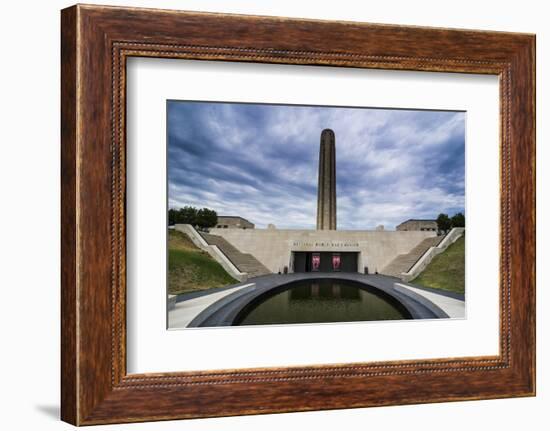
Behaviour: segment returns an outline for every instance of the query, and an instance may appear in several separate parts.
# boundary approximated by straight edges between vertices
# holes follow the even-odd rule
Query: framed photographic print
[[[535,395],[535,39],[534,35],[79,5],[62,10],[62,420],[78,425],[405,404]]]

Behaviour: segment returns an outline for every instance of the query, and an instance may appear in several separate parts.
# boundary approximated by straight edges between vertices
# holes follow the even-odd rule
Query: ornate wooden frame
[[[61,41],[62,53],[62,155],[62,378],[61,419],[76,425],[359,407],[535,395],[535,35],[340,22],[78,5],[62,11]],[[127,57],[136,56],[351,67],[492,74],[500,76],[501,136],[501,247],[500,352],[499,356],[279,368],[127,375],[125,364],[125,67]]]

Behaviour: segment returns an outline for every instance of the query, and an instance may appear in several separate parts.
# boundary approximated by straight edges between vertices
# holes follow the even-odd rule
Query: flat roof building
[[[438,232],[438,226],[436,220],[422,219],[409,219],[402,223],[397,226],[396,229],[398,231],[431,231]]]
[[[249,221],[239,216],[218,216],[217,221],[216,228],[221,229],[254,229],[255,225]]]

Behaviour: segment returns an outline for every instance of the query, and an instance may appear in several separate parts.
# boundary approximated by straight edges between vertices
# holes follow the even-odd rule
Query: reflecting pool
[[[398,301],[376,288],[346,280],[328,279],[317,279],[296,282],[285,286],[273,293],[261,296],[242,311],[235,321],[235,325],[289,324],[296,323],[349,322],[360,321],[399,320],[411,318],[410,314]]]

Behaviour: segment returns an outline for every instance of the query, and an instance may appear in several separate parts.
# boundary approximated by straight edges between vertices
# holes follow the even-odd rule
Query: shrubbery
[[[460,212],[449,218],[449,216],[443,213],[439,214],[436,220],[438,226],[438,230],[445,233],[451,229],[457,227],[465,227],[465,216]]]
[[[173,208],[168,211],[168,219],[169,225],[180,224],[189,224],[203,229],[213,227],[217,224],[217,215],[216,211],[206,208],[199,209],[191,206],[187,206],[177,209]]]

